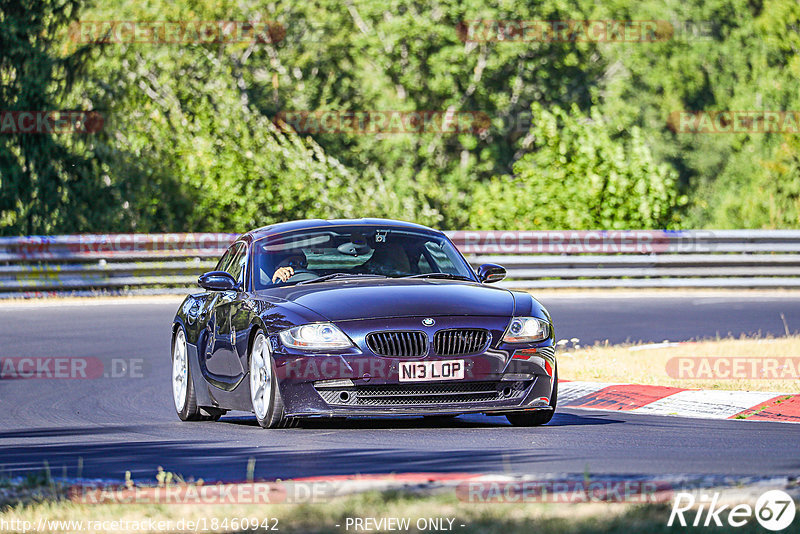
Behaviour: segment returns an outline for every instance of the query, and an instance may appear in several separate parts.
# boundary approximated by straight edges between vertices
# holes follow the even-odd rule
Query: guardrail
[[[107,292],[156,293],[184,293],[196,287],[197,276],[203,272],[213,269],[222,253],[240,234],[218,233],[172,233],[168,234],[120,234],[8,237],[0,237],[0,297],[35,296],[67,292],[82,295]]]
[[[450,237],[474,266],[483,263],[499,263],[508,269],[508,281],[501,283],[507,287],[527,289],[544,288],[679,288],[683,287],[712,288],[763,288],[800,287],[800,230],[708,230],[664,231],[634,230],[630,231],[461,231],[448,233]]]
[[[517,288],[688,287],[800,287],[800,231],[787,230],[673,231],[455,231],[446,233],[474,266],[484,263],[498,263],[508,268],[508,279],[500,285]],[[181,293],[194,289],[197,275],[213,268],[217,259],[238,235],[223,233],[190,234],[125,234],[13,237],[0,238],[0,296],[32,296],[66,292],[85,294],[96,292]]]

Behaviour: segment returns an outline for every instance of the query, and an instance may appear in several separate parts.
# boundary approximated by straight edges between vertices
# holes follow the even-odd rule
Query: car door
[[[232,382],[240,375],[241,371],[235,349],[235,332],[231,326],[231,317],[233,304],[237,301],[237,296],[240,290],[214,292],[210,309],[208,324],[210,342],[207,346],[205,356],[205,367],[212,377],[223,382]],[[243,242],[236,242],[226,253],[216,268],[230,273],[240,284],[243,280],[247,248]]]
[[[247,351],[247,344],[252,312],[246,289],[248,288],[248,272],[249,256],[247,244],[243,244],[244,254],[238,257],[237,261],[230,272],[237,281],[240,288],[229,302],[224,303],[228,320],[230,339],[231,343],[229,356],[230,364],[230,375],[233,380],[238,380],[244,376],[247,363],[246,355]]]

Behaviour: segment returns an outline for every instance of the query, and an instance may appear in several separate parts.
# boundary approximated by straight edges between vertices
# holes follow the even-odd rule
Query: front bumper
[[[309,355],[274,353],[278,383],[287,416],[298,417],[459,414],[478,413],[497,415],[530,410],[551,410],[549,403],[553,386],[552,370],[555,366],[552,346],[542,346],[537,356],[524,359],[513,358],[510,351],[488,349],[484,354],[455,358],[442,358],[427,356],[416,361],[436,359],[458,359],[466,361],[464,380],[400,382],[398,375],[399,363],[409,359],[368,356],[363,354]]]

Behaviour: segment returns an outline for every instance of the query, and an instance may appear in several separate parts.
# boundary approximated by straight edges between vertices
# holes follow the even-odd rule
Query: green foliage
[[[571,19],[588,17],[588,4],[573,0],[561,0],[535,6],[516,4],[494,6],[478,0],[459,2],[437,0],[425,3],[356,1],[338,2],[329,0],[315,3],[280,3],[273,16],[288,29],[286,38],[276,45],[274,59],[269,67],[275,72],[275,79],[254,80],[253,103],[269,116],[283,110],[324,110],[475,111],[485,113],[491,120],[491,128],[485,133],[437,133],[382,135],[317,134],[313,136],[329,154],[334,154],[363,181],[375,185],[359,213],[409,219],[446,228],[465,227],[473,205],[471,187],[499,173],[510,172],[530,123],[514,128],[513,119],[528,112],[531,103],[538,101],[587,104],[603,64],[593,43],[465,43],[458,29],[463,21],[479,19]]]
[[[755,110],[769,111],[800,110],[800,95],[797,91],[797,78],[800,73],[800,3],[781,0],[751,1],[747,0],[677,1],[635,3],[624,0],[605,4],[605,11],[610,17],[672,20],[678,30],[673,38],[646,45],[634,44],[606,48],[603,53],[618,67],[607,78],[603,94],[603,113],[617,118],[623,128],[640,126],[652,140],[650,145],[657,159],[669,163],[679,174],[681,189],[689,195],[689,203],[681,212],[684,226],[722,228],[800,227],[796,218],[786,217],[786,209],[777,207],[791,202],[790,190],[797,187],[798,175],[792,168],[770,163],[781,151],[783,135],[758,133],[722,134],[697,134],[676,132],[668,123],[669,114],[681,110],[700,111]],[[770,213],[772,205],[783,214]]]
[[[796,81],[800,71],[800,3],[784,0],[604,0],[558,0],[542,3],[435,0],[422,3],[403,0],[242,3],[230,0],[186,2],[112,0],[84,5],[77,0],[0,0],[0,110],[99,109],[106,119],[103,131],[92,135],[0,135],[0,234],[124,231],[239,231],[276,221],[308,217],[386,216],[447,228],[799,227],[798,136],[771,134],[708,135],[676,132],[669,124],[669,114],[681,110],[800,110]],[[207,43],[117,43],[83,46],[69,40],[68,24],[82,20],[207,21],[273,20],[285,27],[285,37],[277,42]],[[280,111],[472,111],[487,114],[491,124],[485,131],[390,134],[298,133],[275,123]],[[460,28],[465,20],[662,20],[674,23],[676,32],[655,42],[518,41],[465,43]]]
[[[34,134],[1,137],[0,165],[2,186],[0,197],[0,232],[7,234],[107,231],[240,230],[280,220],[326,215],[343,216],[356,213],[361,189],[352,187],[354,176],[311,139],[302,139],[292,132],[283,132],[265,116],[252,109],[243,77],[244,63],[252,50],[199,44],[167,48],[154,45],[107,44],[88,65],[89,48],[79,48],[59,57],[67,23],[76,17],[77,3],[42,2],[27,10],[4,8],[3,35],[10,40],[2,65],[2,76],[18,85],[3,92],[3,109],[38,110],[64,109],[66,103],[80,102],[84,108],[101,110],[106,119],[102,132],[81,137]],[[215,20],[225,17],[196,5],[197,11],[174,16]],[[130,16],[144,18],[153,14],[135,11]],[[81,79],[73,90],[72,83],[80,71]],[[120,17],[106,12],[108,20]],[[40,19],[50,21],[45,29]]]
[[[481,229],[524,229],[553,228],[576,229],[620,229],[673,227],[676,223],[672,215],[678,202],[674,186],[676,173],[666,165],[655,161],[640,129],[635,127],[627,134],[613,135],[611,127],[594,107],[586,118],[575,105],[569,113],[556,106],[548,111],[538,104],[531,107],[534,123],[531,130],[534,146],[514,167],[514,177],[497,178],[477,189],[470,227]]]
[[[281,220],[316,216],[321,213],[344,215],[355,211],[357,190],[347,187],[352,180],[351,173],[321,149],[315,142],[281,130],[266,117],[253,110],[246,91],[240,87],[241,74],[240,55],[193,46],[170,52],[157,52],[146,55],[130,50],[130,60],[115,67],[122,82],[104,89],[94,98],[102,100],[114,119],[105,129],[116,138],[115,150],[107,155],[107,175],[125,191],[120,209],[128,224],[141,231],[161,231],[184,227],[209,231],[223,231],[250,228]],[[145,187],[131,187],[138,182],[145,182]]]
[[[111,194],[98,172],[96,159],[91,156],[91,141],[78,136],[68,139],[46,134],[0,134],[0,233],[7,234],[65,232],[106,225],[111,210],[106,201]],[[66,55],[58,55],[59,30],[78,15],[78,0],[28,0],[21,2],[3,0],[0,12],[0,111],[44,111],[68,109],[66,96],[86,67],[89,51],[83,48]],[[96,210],[74,210],[75,204],[97,202]]]
[[[763,160],[759,157],[753,158],[752,150],[736,156],[739,172],[730,176],[722,177],[719,181],[709,184],[706,196],[715,202],[707,208],[707,217],[717,225],[733,228],[800,228],[800,139],[795,135],[785,135],[782,144],[777,146],[771,158]]]

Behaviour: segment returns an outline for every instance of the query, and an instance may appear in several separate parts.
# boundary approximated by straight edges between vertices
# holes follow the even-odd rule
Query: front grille
[[[395,357],[418,357],[426,355],[428,351],[428,339],[426,333],[419,331],[387,331],[371,333],[366,336],[366,340],[368,348],[377,355]]]
[[[479,352],[485,349],[489,339],[489,331],[482,329],[448,329],[438,331],[434,336],[434,349],[437,354],[441,356],[453,356],[470,354]]]
[[[455,403],[476,403],[506,400],[520,400],[532,381],[502,382],[490,381],[492,382],[463,382],[448,384],[391,384],[329,389],[321,388],[317,390],[324,401],[330,405],[349,406],[368,406],[377,407],[437,405]]]

